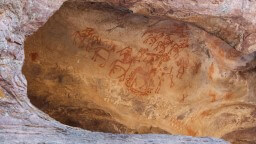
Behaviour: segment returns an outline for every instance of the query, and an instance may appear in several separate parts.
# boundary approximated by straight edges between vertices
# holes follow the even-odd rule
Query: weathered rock
[[[28,93],[33,103],[42,110],[58,120],[64,123],[96,131],[102,131],[118,133],[163,133],[180,134],[196,136],[204,136],[221,137],[236,130],[255,126],[255,115],[251,113],[255,108],[254,88],[250,82],[254,77],[253,72],[245,71],[254,66],[254,54],[244,54],[236,50],[219,38],[204,31],[190,24],[163,17],[150,17],[131,13],[128,9],[108,5],[104,3],[68,2],[39,30],[34,35],[27,39],[25,49],[26,57],[23,71],[28,80]]]
[[[30,34],[36,30],[51,16],[53,12],[59,8],[63,1],[59,1],[37,0],[39,1],[27,0],[22,1],[10,0],[6,1],[0,0],[0,38],[1,60],[0,58],[1,66],[0,73],[1,79],[0,83],[1,89],[0,98],[0,143],[49,143],[112,143],[185,143],[183,142],[194,143],[200,142],[209,143],[224,143],[224,141],[215,139],[205,138],[198,138],[164,135],[161,136],[157,135],[117,135],[98,133],[92,133],[88,131],[72,128],[61,124],[55,121],[31,105],[26,94],[26,81],[21,72],[21,68],[23,63],[24,57],[23,44],[25,36]]]
[[[240,142],[249,143],[254,141],[255,114],[255,53],[254,41],[255,21],[255,1],[239,0],[235,2],[230,0],[214,1],[168,0],[164,1],[142,0],[119,1],[115,0],[80,0],[80,3],[70,1],[42,28],[26,41],[26,63],[23,70],[28,80],[28,91],[32,102],[41,109],[62,122],[92,130],[113,132],[136,133],[167,133],[200,136],[222,137],[232,142]],[[37,30],[60,6],[64,0],[53,1],[43,0],[34,1],[30,0],[19,1],[11,0],[6,1],[0,0],[0,53],[1,57],[0,82],[1,89],[0,94],[0,142],[5,143],[138,143],[226,143],[218,139],[163,135],[117,135],[91,132],[63,125],[55,121],[30,104],[26,91],[27,82],[21,72],[21,68],[24,60],[24,38]],[[84,3],[84,1],[95,2],[107,2],[115,7],[106,4]],[[184,21],[187,23],[171,20],[170,18]]]
[[[210,0],[207,1],[203,0],[165,0],[161,1],[147,0],[130,0],[126,1],[118,0],[108,0],[109,3],[129,8],[129,9],[135,13],[139,13],[147,15],[160,16],[165,17],[169,17],[185,21],[190,22],[204,29],[209,32],[214,34],[226,41],[227,43],[236,48],[236,49],[245,53],[250,53],[255,51],[255,22],[256,24],[255,15],[256,11],[255,10],[256,2],[253,0]],[[105,0],[96,0],[99,1],[107,1]]]

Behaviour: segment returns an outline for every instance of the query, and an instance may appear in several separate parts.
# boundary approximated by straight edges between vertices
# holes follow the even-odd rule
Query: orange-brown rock
[[[145,16],[132,13],[128,10],[102,3],[66,3],[66,4],[41,28],[32,36],[28,38],[25,44],[25,63],[23,71],[28,81],[28,94],[33,104],[63,123],[95,131],[103,131],[117,133],[166,133],[196,136],[210,136],[220,138],[227,134],[241,129],[255,127],[256,116],[251,112],[255,111],[254,99],[253,99],[255,88],[250,84],[255,76],[249,72],[254,66],[254,54],[246,55],[230,46],[227,42],[191,24],[163,17],[157,17]]]
[[[233,143],[255,143],[255,62],[255,27],[256,1],[250,0],[155,0],[70,0],[64,4],[60,10],[52,16],[65,0],[6,0],[0,2],[0,143],[125,143],[227,143],[222,138]],[[117,133],[124,134],[116,134],[92,132],[86,130]],[[155,134],[139,135],[142,133],[157,133]],[[204,138],[200,136],[214,137],[216,138]],[[65,124],[58,123],[55,119]],[[31,37],[27,37],[36,31]]]

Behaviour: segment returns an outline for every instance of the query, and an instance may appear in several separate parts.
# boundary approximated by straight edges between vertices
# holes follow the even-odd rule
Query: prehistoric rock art
[[[201,0],[167,0],[163,1],[147,0],[69,0],[50,18],[48,22],[33,35],[28,37],[46,22],[65,0],[50,1],[46,0],[35,1],[31,0],[18,1],[10,0],[0,2],[0,118],[0,143],[7,143],[227,143],[217,138],[222,138],[233,143],[255,143],[255,136],[255,54],[255,2],[250,0],[213,0],[209,1]],[[115,134],[90,132],[61,124],[52,119],[37,109],[41,110],[62,123],[94,131],[118,133],[126,133],[121,135]],[[164,133],[170,135],[129,135],[127,134]],[[189,136],[209,136],[214,138],[198,138]],[[179,134],[188,136],[173,136],[169,134]],[[25,53],[23,50],[25,37],[27,37],[25,44]]]
[[[115,54],[115,49],[118,45],[107,44],[107,42],[102,42],[100,37],[97,33],[94,28],[86,27],[85,29],[75,32],[73,37],[75,45],[82,49],[86,49],[86,51],[94,53],[91,59],[95,62],[99,59],[103,61],[100,65],[100,67],[104,67],[107,63],[111,63],[111,68],[109,72],[109,76],[111,77],[115,75],[120,81],[124,81],[125,85],[130,91],[136,95],[141,96],[146,96],[152,93],[159,93],[162,83],[164,83],[165,79],[170,79],[170,87],[174,86],[173,75],[178,79],[182,79],[183,76],[189,66],[189,52],[186,53],[185,57],[180,57],[180,53],[189,46],[188,43],[188,34],[186,34],[187,26],[180,24],[175,24],[171,27],[171,31],[166,28],[148,30],[142,34],[142,40],[146,48],[140,48],[137,53],[132,51],[136,50],[130,46],[124,48],[116,52],[121,58],[117,59],[112,62],[108,62],[111,54]],[[167,64],[172,59],[176,64],[168,68]],[[177,72],[172,70],[177,68]],[[193,63],[199,63],[198,61]]]
[[[49,21],[32,36],[28,38],[25,44],[25,53],[26,57],[23,71],[28,81],[28,94],[33,104],[54,118],[63,123],[95,131],[100,131],[116,133],[165,133],[195,136],[208,136],[220,138],[240,129],[245,128],[255,127],[255,117],[251,112],[256,109],[252,101],[254,90],[248,81],[254,76],[249,74],[254,66],[254,54],[244,54],[234,49],[223,40],[189,23],[162,17],[153,17],[134,14],[127,10],[103,3],[97,3],[69,2],[64,5]]]

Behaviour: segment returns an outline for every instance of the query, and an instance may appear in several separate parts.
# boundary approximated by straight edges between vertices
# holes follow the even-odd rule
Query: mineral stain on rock
[[[36,61],[39,56],[38,53],[34,52],[30,53],[29,55],[32,61]]]
[[[0,91],[0,98],[6,97],[5,96],[5,95],[1,89]]]

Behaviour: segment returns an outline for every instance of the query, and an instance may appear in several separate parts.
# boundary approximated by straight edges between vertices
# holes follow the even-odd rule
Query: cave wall
[[[207,32],[193,23],[187,23],[164,17],[157,17],[134,14],[130,10],[104,3],[66,2],[63,6],[49,21],[32,36],[28,38],[25,44],[25,53],[26,57],[23,71],[28,81],[28,94],[34,104],[54,118],[64,123],[91,130],[118,133],[162,133],[179,134],[195,136],[205,136],[220,137],[237,130],[255,127],[255,92],[253,71],[239,71],[247,68],[246,62],[252,58],[236,50],[223,40]]]
[[[6,1],[0,1],[0,36],[1,64],[0,73],[1,79],[0,84],[1,88],[0,97],[0,123],[1,125],[0,142],[5,143],[86,143],[162,143],[226,143],[219,139],[164,135],[118,135],[99,133],[94,133],[60,124],[33,106],[27,97],[27,85],[26,80],[21,71],[24,59],[24,38],[30,35],[43,25],[54,12],[60,7],[64,0],[51,1],[45,0],[27,0],[21,1],[10,0]],[[255,2],[251,0],[219,0],[206,1],[200,0],[163,0],[165,1],[143,0],[117,1],[116,0],[94,0],[94,2],[106,2],[112,5],[121,7],[125,7],[134,13],[162,17],[173,18],[189,22],[198,27],[222,39],[221,41],[208,34],[205,40],[208,44],[207,48],[211,51],[207,60],[212,59],[214,68],[207,67],[211,74],[212,68],[215,76],[220,76],[218,71],[229,71],[228,73],[224,72],[224,76],[230,76],[231,83],[238,81],[243,82],[238,84],[242,89],[246,88],[246,92],[240,97],[231,98],[235,104],[223,109],[231,113],[236,111],[240,118],[244,118],[243,120],[234,118],[238,125],[237,127],[231,125],[227,129],[229,133],[221,131],[220,134],[226,134],[222,137],[232,142],[243,143],[253,143],[255,139],[254,135],[255,129],[252,122],[254,119],[253,113],[254,105],[254,55],[255,7]],[[222,107],[204,113],[206,118],[208,114],[224,113]],[[222,114],[220,122],[227,118],[233,119],[231,115]],[[219,99],[221,97],[216,96],[217,105],[223,102],[228,103]],[[98,68],[102,71],[106,71],[106,77],[109,70],[104,68]],[[146,118],[144,115],[142,120],[154,121]],[[115,104],[110,104],[122,108],[122,106]],[[132,127],[128,121],[125,125]],[[197,125],[201,127],[200,122],[196,121]],[[223,87],[229,89],[227,83]],[[38,57],[35,53],[31,57]],[[103,35],[99,29],[97,32]],[[207,65],[207,61],[201,61]],[[200,75],[207,73],[202,71]],[[210,101],[209,96],[204,97],[208,97],[207,102]],[[199,57],[199,59],[204,59],[204,57]],[[120,118],[117,113],[116,118]],[[249,115],[249,120],[245,115]],[[206,123],[214,122],[210,120]],[[153,124],[148,122],[148,126]],[[81,29],[73,29],[80,31]],[[211,41],[207,41],[208,37]],[[231,57],[227,53],[231,53]],[[222,78],[218,77],[218,80]]]

